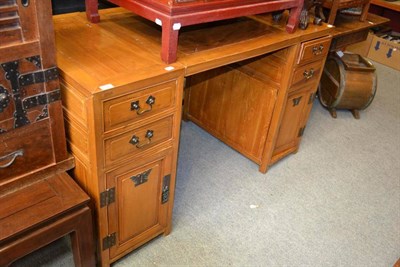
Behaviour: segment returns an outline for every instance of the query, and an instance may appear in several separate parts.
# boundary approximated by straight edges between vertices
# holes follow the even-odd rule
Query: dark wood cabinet
[[[58,70],[56,65],[54,36],[50,1],[34,0],[2,0],[0,4],[0,201],[1,205],[0,214],[0,266],[8,266],[16,260],[66,235],[71,235],[71,246],[74,253],[74,258],[76,266],[95,266],[93,241],[91,211],[88,205],[90,199],[66,172],[74,167],[74,159],[67,152]]]
[[[69,158],[66,148],[66,143],[56,62],[53,30],[50,2],[36,0],[24,1],[8,0],[0,3],[0,15],[2,19],[0,26],[0,126],[0,189],[10,188],[14,186],[20,186],[28,180],[39,178],[35,173],[42,173],[43,169],[53,167]]]

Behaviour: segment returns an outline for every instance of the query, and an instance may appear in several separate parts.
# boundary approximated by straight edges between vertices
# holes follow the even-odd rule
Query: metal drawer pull
[[[23,149],[22,149],[15,151],[7,155],[0,157],[0,162],[6,160],[7,158],[11,158],[11,160],[7,163],[3,165],[0,165],[0,169],[2,168],[6,168],[13,164],[17,157],[19,156],[23,156],[24,152],[23,153]]]
[[[315,46],[313,47],[312,52],[314,55],[318,55],[322,54],[324,47],[322,44],[318,46],[319,47]]]
[[[312,68],[311,67],[310,71],[305,70],[303,73],[303,75],[305,78],[307,80],[313,77],[314,73],[314,69]]]
[[[138,148],[141,148],[150,144],[151,143],[151,139],[154,135],[154,134],[153,130],[147,130],[146,135],[145,133],[145,138],[147,138],[148,139],[146,143],[141,144],[139,139],[140,138],[135,135],[134,134],[129,142],[130,143]]]
[[[155,102],[155,97],[154,97],[150,95],[146,101],[146,105],[147,104],[151,107],[147,109],[142,109],[139,104],[139,101],[135,101],[131,103],[131,111],[136,110],[136,112],[139,116],[140,115],[144,113],[152,110],[152,106]]]

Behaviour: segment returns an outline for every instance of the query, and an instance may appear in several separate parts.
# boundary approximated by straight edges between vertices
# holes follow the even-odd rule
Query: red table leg
[[[97,23],[100,21],[100,17],[98,13],[98,0],[87,0],[85,1],[86,11],[86,15],[88,20],[93,23]]]
[[[167,20],[163,22],[162,27],[162,44],[161,59],[167,64],[175,62],[177,58],[177,48],[178,44],[179,26],[175,29],[173,29],[173,23],[171,20]]]
[[[298,25],[300,16],[302,10],[303,4],[299,4],[297,7],[290,9],[290,13],[288,21],[286,27],[286,31],[289,33],[293,33],[296,29]]]

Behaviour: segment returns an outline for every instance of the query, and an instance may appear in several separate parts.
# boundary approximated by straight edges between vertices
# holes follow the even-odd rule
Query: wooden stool
[[[62,237],[70,234],[75,266],[95,266],[95,255],[93,243],[92,217],[91,211],[87,205],[89,198],[73,180],[73,179],[64,172],[49,177],[28,186],[5,195],[0,198],[0,202],[2,206],[0,213],[0,266],[7,266],[16,260]]]

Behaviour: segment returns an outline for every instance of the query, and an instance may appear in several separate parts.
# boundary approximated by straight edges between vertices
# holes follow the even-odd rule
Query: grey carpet
[[[259,167],[191,123],[183,123],[182,127],[175,204],[173,218],[173,231],[169,236],[157,238],[113,264],[114,267],[133,266],[392,266],[400,255],[400,72],[376,63],[379,82],[377,95],[369,108],[361,112],[361,120],[355,120],[349,111],[339,111],[337,120],[332,118],[316,99],[298,154],[287,157],[273,166],[266,175],[257,172]],[[72,266],[73,262],[67,238],[63,238],[19,261],[14,266]]]

